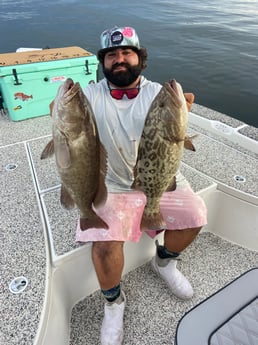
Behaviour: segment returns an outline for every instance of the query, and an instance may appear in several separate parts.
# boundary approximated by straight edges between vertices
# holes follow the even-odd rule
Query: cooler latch
[[[87,75],[93,74],[89,71],[89,64],[88,60],[85,60],[86,76]]]
[[[15,81],[14,85],[21,85],[23,84],[19,82],[16,69],[12,69],[13,74]]]

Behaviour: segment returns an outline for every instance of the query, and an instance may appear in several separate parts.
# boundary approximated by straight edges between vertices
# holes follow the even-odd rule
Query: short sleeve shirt
[[[106,149],[108,157],[108,169],[106,177],[106,183],[108,192],[122,192],[131,190],[131,186],[134,178],[133,174],[133,170],[136,163],[138,148],[146,117],[151,104],[153,100],[160,90],[162,86],[158,83],[150,81],[142,76],[140,84],[140,93],[133,99],[128,99],[126,95],[120,100],[113,99],[110,93],[106,79],[102,79],[99,83],[91,84],[85,88],[84,92],[90,103],[95,117],[100,138],[100,140]]]

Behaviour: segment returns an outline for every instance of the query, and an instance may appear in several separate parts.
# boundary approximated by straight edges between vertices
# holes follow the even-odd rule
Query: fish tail
[[[165,222],[161,213],[160,212],[150,215],[148,215],[144,213],[142,217],[141,224],[141,229],[142,231],[147,230],[152,230],[154,231],[163,230],[167,228],[166,222]]]
[[[95,214],[93,217],[89,218],[85,218],[81,217],[80,220],[80,228],[83,232],[84,231],[91,228],[101,228],[108,229],[109,227],[100,217]]]

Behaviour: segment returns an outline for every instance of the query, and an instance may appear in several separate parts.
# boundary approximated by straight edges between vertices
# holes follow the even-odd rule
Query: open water
[[[21,47],[48,47],[52,48],[77,45],[94,53],[99,49],[99,36],[102,31],[115,25],[122,26],[133,26],[137,31],[142,45],[148,49],[149,58],[148,67],[143,73],[147,78],[161,82],[175,77],[182,85],[185,91],[195,92],[196,102],[234,117],[258,128],[258,0],[150,0],[146,1],[132,0],[107,1],[93,0],[0,0],[0,53],[12,52]]]

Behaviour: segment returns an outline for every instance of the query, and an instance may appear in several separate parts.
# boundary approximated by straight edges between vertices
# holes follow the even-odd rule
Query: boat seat
[[[253,345],[258,344],[258,268],[254,268],[246,272],[211,296],[200,303],[189,311],[182,317],[177,326],[175,340],[175,345],[187,345],[192,344],[197,345]]]

